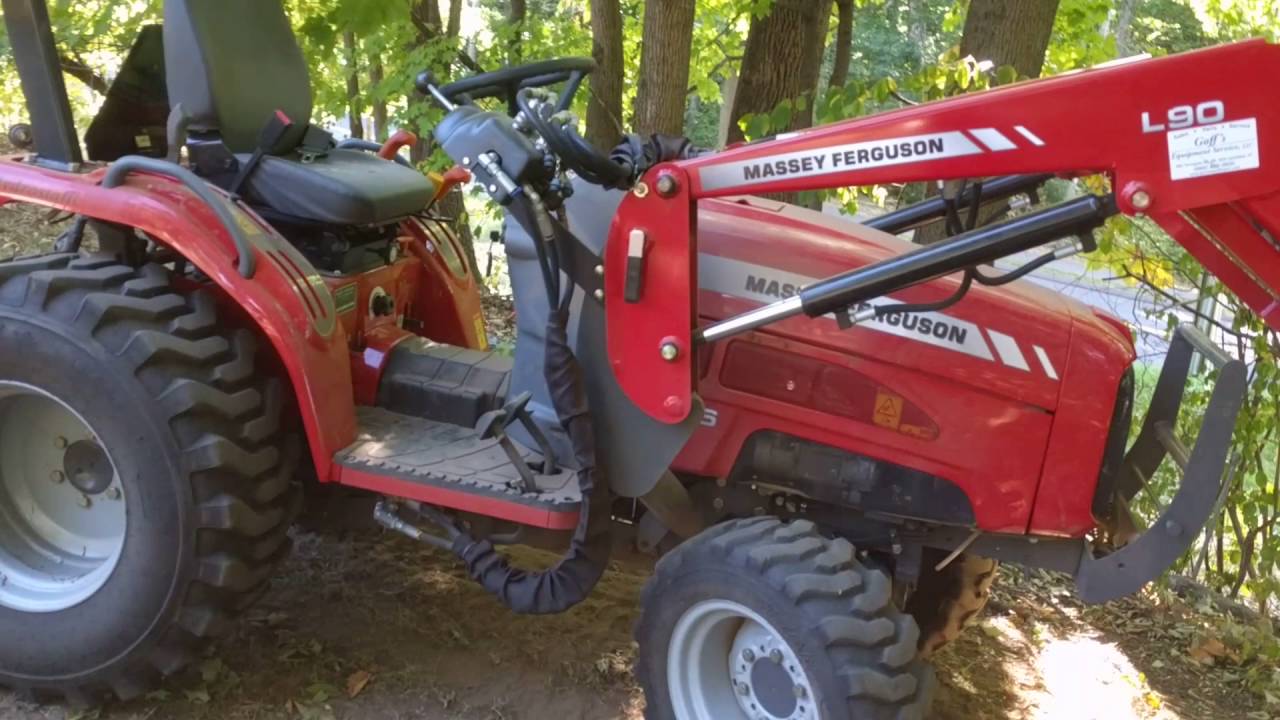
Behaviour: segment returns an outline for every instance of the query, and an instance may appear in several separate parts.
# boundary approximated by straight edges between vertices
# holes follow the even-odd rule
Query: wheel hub
[[[79,604],[101,589],[114,570],[123,549],[127,524],[127,503],[115,466],[92,427],[66,403],[37,387],[0,380],[0,606],[27,612],[56,612]]]
[[[797,656],[778,632],[758,614],[740,604],[724,600],[708,600],[694,605],[681,618],[674,629],[668,655],[668,682],[676,715],[679,720],[813,720],[818,717],[812,687]]]
[[[731,681],[736,689],[739,704],[746,715],[753,720],[771,720],[809,717],[802,701],[809,698],[808,682],[800,668],[798,660],[787,645],[761,624],[747,619],[737,633],[729,660]]]

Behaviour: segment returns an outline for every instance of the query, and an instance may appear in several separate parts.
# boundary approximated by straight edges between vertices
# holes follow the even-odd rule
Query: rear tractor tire
[[[920,629],[920,651],[923,657],[929,657],[956,639],[964,629],[976,621],[989,600],[991,588],[996,578],[999,565],[998,561],[970,554],[962,554],[940,571],[933,569],[936,562],[942,558],[941,553],[937,553],[937,558],[926,564],[925,571],[906,604],[906,612],[914,617]]]
[[[289,546],[288,530],[299,500],[293,480],[300,449],[297,438],[283,429],[281,383],[256,374],[254,335],[247,331],[225,332],[218,326],[212,295],[175,293],[164,268],[152,265],[136,269],[105,258],[60,254],[0,263],[0,683],[40,702],[64,697],[80,705],[135,697],[197,657],[206,640],[228,627],[228,620],[261,594]]]
[[[703,532],[663,557],[643,592],[641,614],[636,633],[639,644],[637,675],[646,695],[648,720],[918,720],[926,716],[934,683],[932,671],[917,658],[918,631],[913,619],[897,610],[892,601],[891,582],[882,572],[861,565],[847,540],[825,538],[810,521],[785,522],[768,516],[727,522]]]

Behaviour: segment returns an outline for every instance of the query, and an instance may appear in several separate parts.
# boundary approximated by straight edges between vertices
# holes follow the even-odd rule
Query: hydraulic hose
[[[540,572],[532,572],[512,567],[488,540],[477,540],[461,530],[453,537],[452,550],[463,560],[471,577],[513,611],[524,614],[549,614],[563,612],[586,598],[604,574],[612,549],[610,505],[611,494],[605,473],[596,465],[595,438],[581,369],[569,345],[567,327],[574,287],[570,283],[557,303],[551,303],[547,322],[544,363],[544,372],[553,408],[568,437],[575,462],[578,466],[577,481],[581,496],[579,518],[566,553],[555,566]],[[549,223],[538,222],[540,233],[554,232]],[[535,213],[546,214],[545,207],[535,207]],[[544,237],[534,239],[539,243],[554,239]],[[551,268],[552,273],[558,278],[560,268]]]

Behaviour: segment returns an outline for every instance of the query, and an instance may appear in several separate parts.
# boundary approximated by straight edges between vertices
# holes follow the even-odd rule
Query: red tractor
[[[1139,436],[1129,443],[1134,338],[1118,319],[1019,281],[1020,275],[1092,244],[1090,232],[1116,213],[1150,216],[1273,326],[1280,326],[1280,170],[1280,108],[1255,80],[1280,73],[1280,48],[1257,41],[1016,85],[705,154],[669,138],[630,139],[607,157],[582,140],[568,107],[593,62],[568,58],[503,69],[442,86],[424,72],[417,87],[448,111],[434,139],[508,214],[507,244],[520,331],[513,360],[487,352],[474,277],[434,200],[464,174],[429,179],[397,161],[396,148],[337,142],[312,124],[308,71],[278,0],[166,0],[163,27],[144,30],[86,139],[92,161],[81,158],[43,2],[2,0],[32,120],[33,152],[0,159],[0,202],[31,202],[75,215],[52,253],[0,262],[0,683],[34,695],[84,702],[135,697],[188,662],[263,591],[284,554],[302,488],[355,487],[381,525],[457,554],[473,578],[516,613],[563,612],[592,592],[620,539],[660,558],[642,599],[637,670],[652,719],[923,718],[933,682],[924,659],[981,609],[998,560],[1070,573],[1089,603],[1124,596],[1160,576],[1191,544],[1224,493],[1224,465],[1246,382],[1244,368],[1193,328],[1178,328]],[[863,225],[751,195],[895,182],[984,178]],[[1105,174],[1112,189],[979,226],[978,204],[1031,191],[1048,178]],[[1193,354],[1217,366],[1209,409],[1190,448],[1174,432]],[[1182,469],[1182,482],[1163,515],[1140,534],[1126,507],[1167,455]],[[544,572],[517,570],[494,548],[514,542],[561,549],[563,558]],[[953,236],[924,248],[891,235],[928,221],[945,221]],[[1040,247],[1042,256],[1018,270],[997,275],[991,262]]]

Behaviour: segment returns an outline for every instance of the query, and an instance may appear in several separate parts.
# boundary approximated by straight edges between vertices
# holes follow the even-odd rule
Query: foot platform
[[[563,530],[572,529],[577,523],[581,498],[575,471],[560,467],[551,475],[542,474],[543,458],[538,452],[515,446],[529,472],[523,473],[513,464],[499,437],[484,438],[479,430],[396,413],[381,408],[363,407],[357,409],[359,428],[357,441],[334,458],[340,468],[339,483],[385,494],[543,528]],[[526,482],[532,478],[533,490],[526,490]]]

